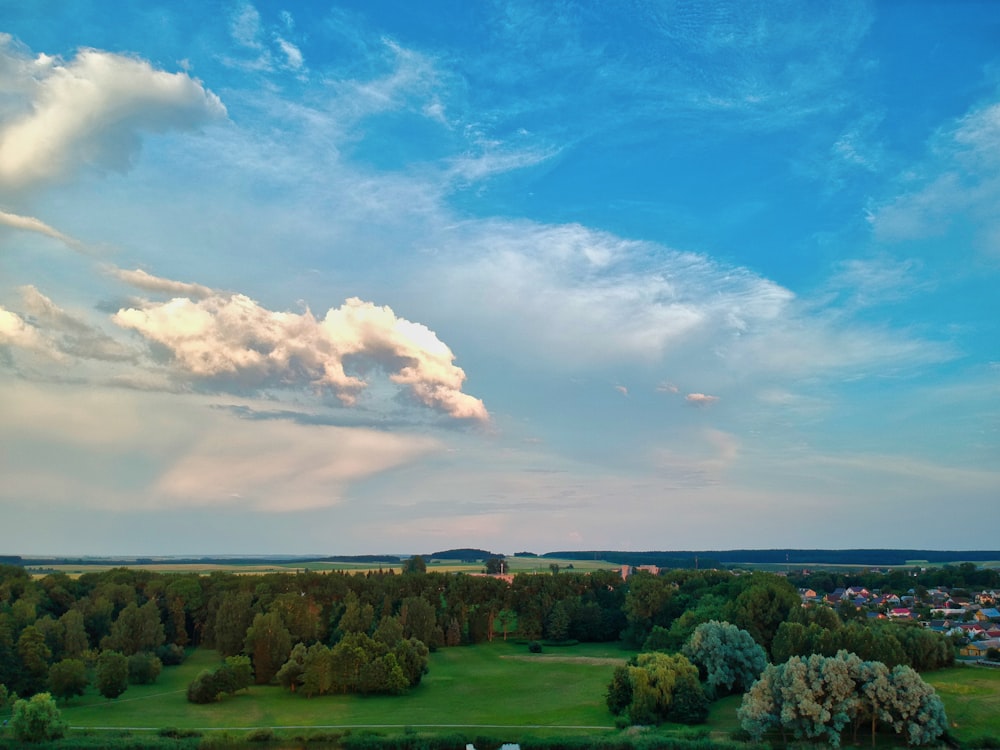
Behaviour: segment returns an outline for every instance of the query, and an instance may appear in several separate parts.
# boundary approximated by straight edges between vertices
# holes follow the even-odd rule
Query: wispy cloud
[[[154,276],[141,269],[129,270],[112,267],[108,267],[107,272],[121,281],[139,289],[149,292],[166,294],[201,299],[214,295],[214,290],[200,284],[176,281]]]
[[[0,224],[19,230],[33,232],[52,238],[64,244],[71,249],[85,253],[89,252],[85,244],[76,239],[65,234],[38,219],[33,217],[20,215],[0,210]]]
[[[981,257],[1000,258],[1000,220],[996,210],[1000,197],[1000,103],[991,103],[974,109],[937,133],[929,146],[926,158],[906,172],[899,181],[901,191],[895,197],[873,208],[869,216],[877,239],[886,243],[948,236],[951,232],[964,232],[968,221],[975,227],[973,238]]]

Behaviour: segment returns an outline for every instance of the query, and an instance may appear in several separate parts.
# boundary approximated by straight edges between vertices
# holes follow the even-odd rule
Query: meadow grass
[[[982,737],[990,737],[1000,741],[1000,669],[970,665],[964,665],[921,675],[925,681],[934,687],[944,703],[953,736],[963,743]]]
[[[198,648],[182,666],[165,669],[156,685],[130,687],[119,699],[107,701],[92,690],[62,707],[63,716],[73,727],[196,728],[305,727],[445,727],[456,725],[491,727],[564,727],[613,728],[613,718],[605,706],[604,695],[615,665],[623,662],[632,654],[613,645],[587,644],[530,654],[525,646],[501,641],[492,644],[444,649],[431,655],[430,668],[421,685],[401,696],[329,696],[306,698],[273,686],[258,686],[208,706],[189,704],[186,699],[186,686],[201,669],[214,667],[220,660],[215,652]]]

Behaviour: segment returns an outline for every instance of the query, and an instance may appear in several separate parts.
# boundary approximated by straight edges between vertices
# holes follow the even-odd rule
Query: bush
[[[143,652],[134,654],[128,657],[128,680],[129,684],[141,685],[142,684],[151,684],[155,682],[162,670],[162,663],[159,658],[147,652]]]
[[[532,653],[540,653],[542,650],[542,644],[538,641],[531,641],[528,645],[528,650]]]
[[[63,720],[54,700],[49,693],[38,693],[29,700],[19,700],[15,703],[11,722],[15,738],[20,741],[32,743],[56,740],[64,736],[68,726]]]
[[[163,666],[176,666],[182,664],[186,656],[186,652],[182,647],[174,643],[162,645],[155,650],[155,656],[160,659]]]
[[[200,737],[203,735],[200,731],[191,729],[183,729],[175,727],[169,727],[165,728],[162,728],[157,732],[158,736],[174,739],[180,739]]]
[[[251,731],[246,735],[245,739],[247,742],[260,743],[269,743],[274,741],[277,739],[273,730],[269,728],[259,728]]]
[[[204,669],[189,685],[187,689],[187,701],[197,704],[205,704],[217,701],[222,691],[215,673]]]

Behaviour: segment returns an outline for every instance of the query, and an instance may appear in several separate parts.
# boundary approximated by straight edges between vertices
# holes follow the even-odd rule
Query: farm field
[[[99,573],[119,567],[163,573],[188,573],[207,574],[221,572],[254,575],[273,573],[293,573],[305,570],[317,572],[356,572],[360,573],[377,570],[401,572],[402,565],[393,561],[379,562],[336,562],[309,560],[284,563],[238,563],[228,564],[213,562],[192,562],[176,563],[165,560],[146,563],[136,563],[125,566],[99,563],[72,563],[48,565],[32,571],[34,576],[40,578],[51,572],[65,573],[71,577],[77,577],[85,573]],[[581,572],[616,569],[621,566],[606,561],[596,560],[568,560],[545,558],[522,558],[508,557],[505,564],[509,573],[549,573],[551,564],[558,564],[560,569]],[[483,571],[485,564],[478,562],[465,562],[450,560],[431,560],[427,562],[427,572],[453,572],[478,573]],[[28,569],[32,570],[29,560]]]

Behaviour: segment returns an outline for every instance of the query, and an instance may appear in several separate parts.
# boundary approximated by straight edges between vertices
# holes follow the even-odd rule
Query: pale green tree
[[[768,663],[764,650],[749,633],[727,622],[710,621],[697,626],[681,651],[696,666],[705,685],[707,695],[711,699],[736,692],[745,692],[757,679]]]
[[[59,739],[65,735],[67,724],[63,721],[55,701],[50,694],[42,692],[34,695],[28,700],[19,700],[15,703],[11,723],[14,735],[18,741],[31,743],[48,742]]]

